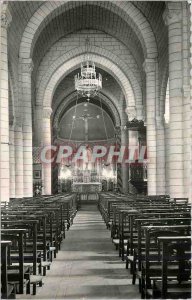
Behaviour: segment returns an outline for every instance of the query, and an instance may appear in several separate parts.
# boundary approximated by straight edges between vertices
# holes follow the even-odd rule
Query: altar
[[[102,189],[102,184],[99,182],[91,182],[87,183],[81,182],[73,182],[72,186],[72,190],[73,192],[84,193],[97,193],[101,191]]]

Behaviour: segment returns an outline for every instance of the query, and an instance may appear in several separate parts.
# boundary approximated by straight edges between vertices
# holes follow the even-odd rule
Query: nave
[[[66,239],[61,245],[61,249],[53,263],[44,280],[44,284],[42,288],[38,288],[36,296],[25,296],[26,299],[126,299],[139,299],[138,287],[131,284],[131,278],[126,269],[123,262],[119,259],[111,240],[109,231],[107,229],[95,204],[84,204],[78,212],[74,220],[74,223],[69,232],[66,233]],[[18,297],[22,299],[23,297]]]
[[[96,195],[98,200],[82,200],[82,194],[64,194],[64,195],[15,200],[8,203],[2,203],[1,231],[2,291],[2,299],[98,299],[189,299],[191,294],[191,206],[186,198],[173,199],[165,195],[160,196],[128,195],[113,193],[101,193]]]

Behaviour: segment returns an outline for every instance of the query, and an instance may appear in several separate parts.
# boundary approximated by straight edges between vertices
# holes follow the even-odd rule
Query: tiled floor
[[[81,209],[77,214],[75,218],[74,223],[70,230],[67,232],[66,237],[62,244],[61,250],[54,261],[51,266],[51,270],[47,272],[47,276],[43,280],[44,284],[42,288],[38,288],[37,295],[24,298],[39,299],[139,299],[138,286],[132,286],[130,274],[125,268],[125,264],[119,259],[118,254],[115,250],[110,238],[110,233],[106,228],[100,214],[95,205],[83,205]]]

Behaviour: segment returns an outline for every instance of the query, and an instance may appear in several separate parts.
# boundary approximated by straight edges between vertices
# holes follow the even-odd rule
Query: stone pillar
[[[15,139],[14,124],[13,121],[10,125],[9,132],[9,143],[10,145],[9,150],[10,174],[10,198],[15,198]]]
[[[42,129],[41,125],[42,126],[41,122],[42,118],[42,110],[43,112],[42,106],[38,105],[35,105],[34,116],[34,128],[33,126],[34,134],[33,145],[39,147],[42,143]]]
[[[156,137],[157,139],[156,130],[156,118],[155,120],[156,114],[156,71],[157,63],[155,59],[146,59],[143,66],[146,73],[146,106],[147,139],[147,151],[148,163],[147,167],[148,181],[148,195],[156,195],[157,193],[157,146]]]
[[[118,191],[122,191],[122,178],[121,163],[116,163],[117,179],[117,187]],[[118,127],[116,127],[116,144],[118,147],[119,149],[121,145],[121,130],[120,126]]]
[[[17,120],[15,126],[15,198],[22,198],[24,193],[23,192],[23,136],[21,120]]]
[[[1,47],[0,70],[1,75],[0,80],[1,94],[0,105],[0,142],[1,140],[0,149],[0,201],[9,201],[9,143],[9,103],[8,98],[9,100],[8,85],[8,66],[7,43],[7,29],[12,19],[11,15],[8,9],[7,4],[1,4]]]
[[[169,125],[167,122],[165,125],[165,192],[168,196],[169,194],[169,177],[170,179],[169,172]]]
[[[129,189],[129,165],[124,163],[123,161],[121,169],[122,179],[122,190],[124,194],[128,193]],[[128,130],[122,126],[121,131],[121,145],[126,147],[127,150],[127,148],[129,143],[128,142]]]
[[[23,176],[24,197],[32,197],[33,195],[33,170],[32,147],[32,115],[31,92],[31,75],[33,68],[33,63],[31,59],[23,59],[20,61],[21,73],[21,86],[22,90],[21,93],[23,109]]]
[[[164,118],[162,117],[156,117],[156,123],[157,141],[157,191],[156,189],[157,195],[164,195],[166,194],[165,189],[165,135],[164,122]]]
[[[52,109],[50,108],[44,108],[43,111],[42,133],[42,140],[43,146],[51,146],[51,124],[50,119],[52,111]],[[43,194],[47,195],[51,195],[52,193],[52,168],[51,163],[46,163],[46,164],[42,162],[42,170],[43,188]],[[51,152],[49,151],[46,156],[47,159],[51,157]]]
[[[184,159],[183,165],[184,169],[184,196],[188,198],[190,198],[190,192],[191,186],[190,179],[192,175],[191,170],[190,161],[192,160],[191,151],[191,142],[190,140],[191,130],[190,113],[191,115],[190,100],[190,86],[188,85],[184,85],[183,88],[183,102],[184,100],[183,109],[183,151],[184,155],[183,159]]]
[[[169,47],[169,88],[170,110],[169,137],[169,193],[171,197],[184,197],[184,186],[183,175],[184,171],[183,156],[183,115],[182,78],[182,33],[181,2],[168,2],[166,9],[163,16],[165,22],[168,27]]]
[[[191,167],[189,163],[192,159],[191,154],[191,140],[190,142],[191,134],[191,119],[190,121],[191,116],[190,93],[190,73],[191,67],[190,60],[191,54],[190,50],[189,43],[191,37],[191,44],[192,42],[192,36],[190,37],[190,32],[189,30],[190,26],[190,18],[192,22],[192,15],[190,15],[190,10],[191,2],[184,1],[182,4],[182,39],[183,45],[182,49],[183,69],[183,143],[184,165],[184,196],[190,198],[190,189],[192,190],[191,182],[190,181],[190,177],[192,176],[192,172]]]
[[[190,167],[189,165],[190,171],[190,178],[189,195],[189,201],[192,202],[192,149],[190,149],[190,154],[191,152],[190,158]],[[188,0],[189,8],[189,15],[190,19],[189,32],[190,41],[192,41],[192,2],[191,0]],[[192,68],[190,68],[189,75],[190,82],[189,80],[190,87],[192,87]],[[190,62],[189,66],[192,66],[192,55],[190,55],[189,64]],[[191,146],[192,144],[192,136],[190,133],[190,135],[189,142]],[[192,52],[192,42],[190,44],[190,48],[189,50],[191,54]],[[191,89],[190,91],[190,100],[192,96],[192,94]]]

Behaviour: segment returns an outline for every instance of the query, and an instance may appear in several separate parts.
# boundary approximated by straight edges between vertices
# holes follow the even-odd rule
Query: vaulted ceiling
[[[37,94],[42,95],[39,91],[46,75],[47,77],[47,83],[53,74],[48,75],[51,67],[59,61],[61,57],[70,57],[74,51],[74,61],[77,57],[78,48],[83,48],[86,35],[90,38],[90,42],[93,47],[95,52],[100,51],[98,56],[105,56],[108,63],[112,62],[122,73],[129,81],[135,98],[140,97],[141,104],[145,105],[145,85],[143,84],[145,76],[143,69],[143,63],[146,57],[146,51],[144,44],[148,42],[140,34],[140,30],[146,30],[145,23],[138,24],[130,17],[133,11],[135,15],[140,15],[148,24],[157,46],[159,66],[159,79],[161,83],[167,64],[167,29],[163,21],[162,14],[165,8],[164,1],[131,1],[131,7],[127,1],[63,1],[59,2],[49,1],[10,1],[8,4],[12,17],[12,23],[8,30],[8,43],[10,72],[12,76],[13,86],[13,91],[15,94],[15,98],[19,98],[18,86],[19,86],[18,68],[20,56],[25,57],[25,49],[21,43],[23,39],[31,45],[30,54],[34,64],[32,76],[32,96],[34,115],[37,103]],[[122,117],[120,112],[123,101],[126,101],[121,96],[125,93],[119,83],[110,70],[99,64],[95,66],[103,76],[102,102],[107,104],[104,112],[109,124],[118,118],[118,113]],[[74,92],[74,74],[80,71],[78,63],[64,78],[61,77],[55,85],[52,97],[52,103],[53,115],[56,115],[58,109],[61,109],[60,119],[65,118],[61,106],[70,97],[71,101],[75,100],[75,95],[71,96]],[[33,40],[28,40],[27,33],[34,35]],[[57,65],[54,72],[59,68],[59,64]],[[95,124],[95,133],[98,129]],[[97,110],[96,105],[93,109]],[[129,14],[125,11],[129,10]]]

